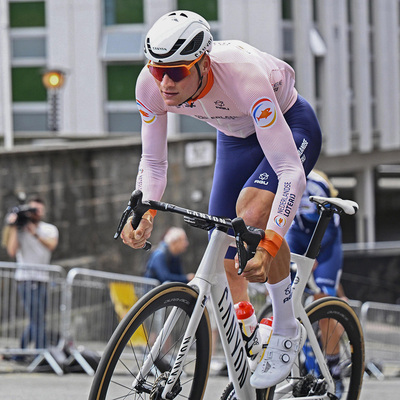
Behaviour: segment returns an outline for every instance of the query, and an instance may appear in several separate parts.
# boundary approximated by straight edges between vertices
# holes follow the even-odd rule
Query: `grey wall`
[[[3,152],[0,156],[0,215],[3,220],[8,209],[17,203],[15,194],[23,190],[27,195],[38,194],[46,200],[48,214],[46,220],[56,225],[60,231],[60,240],[59,245],[53,256],[53,262],[68,267],[88,267],[116,272],[142,274],[143,264],[148,254],[142,251],[135,251],[124,246],[120,240],[114,241],[113,236],[121,214],[127,203],[134,187],[141,149],[139,139],[122,139],[111,141],[61,144],[57,146],[36,147],[32,151],[32,146],[12,152]],[[206,212],[213,173],[213,166],[189,168],[185,165],[185,147],[188,141],[192,142],[198,139],[188,139],[180,141],[172,141],[169,146],[169,168],[168,185],[163,201]],[[193,263],[198,261],[207,241],[206,231],[190,228],[184,223],[182,217],[176,215],[171,218],[159,213],[156,218],[156,223],[152,241],[156,245],[167,228],[171,224],[184,226],[188,234],[190,242],[195,244],[185,256],[188,271],[194,270]],[[191,199],[194,190],[204,196],[194,203]],[[0,260],[10,260],[2,247],[0,254]]]
[[[60,230],[60,242],[52,261],[67,268],[84,267],[123,273],[142,275],[148,252],[134,251],[113,238],[120,217],[134,188],[141,148],[139,138],[94,142],[61,144],[57,147],[18,147],[18,151],[0,153],[0,218],[3,218],[9,208],[17,203],[15,194],[24,190],[28,195],[37,193],[46,200],[48,212],[47,221],[55,224]],[[348,296],[354,299],[394,302],[400,302],[399,275],[399,257],[395,255],[357,254],[346,254],[343,273],[343,284]],[[206,139],[204,136],[172,140],[169,144],[169,167],[168,184],[163,201],[206,212],[213,175],[213,166],[188,167],[185,158],[186,144]],[[184,257],[187,272],[194,271],[207,243],[207,232],[187,226],[180,215],[158,213],[151,241],[156,245],[170,225],[183,226],[188,234],[191,245]],[[9,260],[5,250],[0,248],[0,260]],[[193,193],[198,194],[197,201],[193,201]]]

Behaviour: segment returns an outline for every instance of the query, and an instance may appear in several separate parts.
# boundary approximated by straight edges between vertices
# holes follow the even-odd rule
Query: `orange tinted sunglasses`
[[[159,81],[163,81],[162,80],[165,74],[167,74],[169,78],[173,80],[174,82],[178,82],[191,74],[190,69],[201,59],[202,55],[189,64],[169,65],[160,65],[152,64],[150,60],[147,65],[151,74]]]

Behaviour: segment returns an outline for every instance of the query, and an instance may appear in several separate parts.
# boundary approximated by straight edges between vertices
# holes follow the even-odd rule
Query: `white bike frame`
[[[226,252],[229,246],[234,246],[235,242],[233,237],[215,228],[212,233],[207,247],[197,271],[194,279],[189,283],[199,294],[187,327],[174,365],[162,394],[162,398],[167,399],[167,394],[172,391],[183,370],[184,361],[193,341],[207,302],[210,300],[226,358],[230,378],[239,399],[252,400],[256,398],[255,389],[250,386],[250,371],[241,331],[237,320],[233,302],[224,268],[224,260]],[[172,311],[131,387],[136,387],[142,376],[146,376],[150,371],[159,349],[164,345],[168,334],[172,329],[180,311],[177,309]]]
[[[315,334],[302,302],[302,296],[310,276],[311,276],[315,260],[298,254],[291,253],[291,261],[297,263],[297,269],[295,277],[292,284],[294,311],[297,318],[301,320],[307,331],[307,337],[310,343],[322,374],[327,382],[328,388],[327,392],[334,393],[335,391],[335,385],[325,360],[317,338]],[[283,396],[291,391],[293,387],[292,383],[287,384],[275,389],[274,399],[279,399]],[[293,376],[300,376],[299,366],[295,363],[292,370]],[[329,400],[328,396],[319,395],[315,398],[319,400]],[[309,399],[309,397],[297,397],[296,400]]]
[[[235,241],[233,237],[215,228],[212,234],[194,279],[188,285],[195,288],[199,295],[181,344],[176,360],[161,397],[166,399],[169,392],[171,392],[182,372],[186,356],[195,337],[195,333],[202,317],[206,303],[210,300],[212,306],[222,345],[225,354],[230,380],[233,384],[237,398],[244,400],[251,400],[256,398],[256,392],[249,382],[251,374],[247,358],[241,331],[237,319],[232,298],[224,268],[224,260],[226,252],[229,246],[235,246]],[[297,263],[298,267],[293,284],[293,301],[296,315],[306,328],[308,337],[323,375],[328,383],[328,391],[334,393],[335,386],[309,319],[301,302],[301,298],[314,264],[315,260],[292,253],[291,260]],[[162,347],[179,314],[177,309],[171,313],[146,359],[133,384],[134,388],[142,375],[146,376],[151,369],[158,350]],[[292,387],[291,383],[276,389],[274,397],[278,399],[289,392]],[[299,376],[298,366],[294,365],[294,376]],[[329,399],[329,396],[317,396],[318,400]],[[309,398],[309,397],[295,399],[299,400]]]

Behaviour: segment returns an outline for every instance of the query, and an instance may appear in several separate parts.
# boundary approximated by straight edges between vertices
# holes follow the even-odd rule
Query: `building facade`
[[[400,240],[400,230],[392,222],[400,219],[400,0],[205,0],[201,2],[186,0],[0,0],[0,137],[4,137],[4,147],[9,148],[21,141],[58,138],[57,140],[119,137],[125,135],[139,135],[140,119],[135,100],[135,81],[145,62],[142,52],[144,35],[158,17],[173,9],[186,9],[198,12],[209,20],[216,40],[241,39],[290,63],[296,70],[296,84],[300,93],[314,105],[323,128],[323,150],[318,166],[332,177],[342,196],[355,199],[361,207],[355,223],[351,222],[345,232],[346,241],[368,242]],[[170,134],[207,133],[214,129],[205,124],[183,116],[171,115],[169,121]],[[43,72],[54,69],[63,71],[66,84],[57,92],[56,103],[41,83]],[[49,128],[50,115],[58,120],[56,133]]]

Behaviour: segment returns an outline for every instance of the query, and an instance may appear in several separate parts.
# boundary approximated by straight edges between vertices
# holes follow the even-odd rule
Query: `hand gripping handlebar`
[[[133,217],[131,222],[133,229],[137,228],[144,213],[150,209],[173,212],[183,215],[186,222],[193,226],[207,230],[215,228],[226,231],[233,228],[238,253],[239,263],[238,275],[243,272],[248,260],[254,256],[259,243],[265,234],[264,230],[248,226],[246,226],[242,218],[236,218],[232,220],[182,208],[171,204],[155,201],[142,201],[143,193],[139,190],[134,190],[132,194],[127,206],[123,213],[113,239],[117,239],[120,235],[131,213]],[[143,249],[150,250],[152,244],[147,241]]]
[[[133,213],[133,217],[131,221],[131,224],[134,230],[137,228],[143,216],[151,207],[148,201],[143,202],[142,199],[143,195],[141,191],[135,189],[132,193],[129,201],[125,210],[122,215],[115,234],[114,235],[114,239],[117,239],[120,235],[130,215]],[[143,249],[147,251],[151,249],[151,242],[146,242]]]

